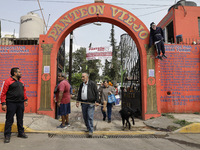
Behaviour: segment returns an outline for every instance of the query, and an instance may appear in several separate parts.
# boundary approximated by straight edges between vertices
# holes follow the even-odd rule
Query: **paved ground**
[[[129,138],[125,137],[118,137],[112,138],[114,137],[108,138],[110,137],[105,136],[101,138],[91,138],[71,137],[63,136],[59,135],[54,137],[49,137],[48,134],[31,133],[27,133],[29,139],[22,139],[17,137],[17,133],[12,134],[10,143],[3,144],[3,133],[0,133],[0,149],[3,150],[37,150],[35,149],[42,150],[64,150],[68,149],[73,150],[120,150],[132,150],[136,149],[141,150],[200,150],[200,134],[170,134],[166,136],[151,136],[147,135],[143,136],[139,135],[139,136],[135,135]]]
[[[94,124],[95,130],[94,134],[98,135],[101,134],[105,135],[114,134],[165,134],[169,132],[192,133],[200,133],[200,115],[192,114],[169,114],[175,117],[172,119],[166,116],[162,116],[157,118],[151,119],[145,121],[141,119],[135,119],[135,125],[131,125],[131,130],[122,130],[122,123],[119,111],[121,108],[121,106],[114,106],[112,112],[113,110],[112,117],[112,122],[107,124],[107,121],[103,121],[101,111],[99,106],[95,108],[94,120]],[[48,116],[35,114],[24,114],[24,124],[26,132],[53,133],[79,134],[86,134],[82,131],[86,129],[83,120],[81,111],[81,107],[77,108],[74,101],[71,102],[71,107],[70,122],[71,126],[66,129],[61,129],[55,128],[61,124],[61,122]],[[178,124],[174,123],[175,119],[183,120],[193,122],[193,124],[183,128]],[[0,132],[3,132],[4,128],[5,118],[5,113],[0,113]],[[15,122],[12,128],[12,132],[17,132],[16,123],[16,117]],[[179,128],[179,130],[172,131],[173,127]]]

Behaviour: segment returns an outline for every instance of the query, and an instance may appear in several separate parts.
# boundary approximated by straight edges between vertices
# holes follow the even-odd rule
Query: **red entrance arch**
[[[54,117],[55,112],[54,108],[53,95],[54,88],[56,84],[56,73],[57,61],[56,61],[59,48],[61,44],[67,35],[76,28],[84,24],[98,21],[110,23],[115,25],[121,28],[127,32],[132,38],[135,42],[139,51],[140,55],[141,73],[142,107],[142,115],[143,119],[147,119],[151,117],[156,117],[160,115],[159,110],[157,103],[157,97],[155,84],[153,85],[149,85],[147,80],[148,76],[148,69],[152,69],[153,66],[155,70],[155,63],[153,59],[150,59],[149,55],[153,52],[147,48],[149,37],[149,31],[142,21],[134,15],[128,11],[122,8],[112,5],[104,3],[93,3],[74,8],[61,16],[51,27],[46,35],[40,35],[39,46],[39,61],[38,82],[38,86],[37,107],[38,113],[42,114],[46,114],[50,116]],[[154,65],[147,65],[150,62]],[[44,79],[44,74],[47,76]],[[45,68],[51,68],[49,69],[46,70]],[[48,76],[48,80],[46,79]]]

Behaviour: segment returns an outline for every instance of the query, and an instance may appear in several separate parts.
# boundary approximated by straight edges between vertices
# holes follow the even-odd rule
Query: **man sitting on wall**
[[[155,23],[153,21],[150,25],[150,34],[149,43],[149,47],[151,47],[153,43],[154,42],[158,55],[155,57],[157,58],[161,60],[162,60],[162,57],[164,58],[167,58],[166,54],[165,56],[165,52],[164,41],[165,41],[164,37],[164,33],[161,27],[157,27]],[[161,58],[160,54],[162,51],[162,56]]]

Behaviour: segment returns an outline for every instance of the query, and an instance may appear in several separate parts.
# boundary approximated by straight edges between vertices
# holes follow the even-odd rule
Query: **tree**
[[[115,38],[113,37],[115,36],[114,31],[114,25],[112,25],[110,36],[109,39],[110,37],[110,44],[112,47],[112,58],[111,65],[109,71],[109,75],[107,75],[111,78],[112,82],[115,82],[116,83],[119,79],[120,66],[120,62],[118,60],[119,54],[118,56],[119,50],[117,48],[116,43],[117,43]],[[105,64],[105,68],[106,66],[108,64]]]
[[[99,73],[98,75],[99,70],[99,66],[101,66],[100,60],[91,60],[87,61],[86,58],[86,48],[82,47],[81,48],[76,50],[76,51],[72,53],[72,74],[75,73],[81,73],[85,72],[89,74],[90,75],[90,79],[94,81],[96,81],[97,78],[99,78]]]
[[[82,73],[73,73],[71,79],[71,84],[76,90],[77,92],[78,90],[78,89],[81,83],[82,83],[82,79],[81,76],[82,78]]]
[[[103,76],[110,76],[110,70],[111,62],[109,62],[106,58],[105,63],[105,65],[103,71]]]

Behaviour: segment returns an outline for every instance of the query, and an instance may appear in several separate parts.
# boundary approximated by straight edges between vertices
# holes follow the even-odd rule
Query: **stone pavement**
[[[112,110],[112,122],[108,123],[102,120],[102,114],[99,106],[95,108],[94,119],[94,134],[101,135],[114,135],[118,134],[122,135],[127,134],[125,135],[136,134],[167,134],[168,132],[179,133],[200,133],[200,115],[192,114],[170,114],[176,119],[188,121],[194,124],[184,127],[179,126],[181,125],[173,123],[174,120],[166,116],[162,116],[157,118],[149,119],[145,121],[141,119],[135,118],[135,125],[131,125],[131,130],[122,130],[122,124],[121,117],[119,113],[121,106],[114,106]],[[74,101],[71,101],[71,113],[69,119],[71,126],[66,128],[67,129],[63,129],[55,128],[61,124],[60,120],[54,119],[50,117],[45,115],[31,114],[26,113],[24,116],[24,122],[25,132],[46,133],[51,133],[74,134],[85,134],[84,130],[86,129],[83,120],[80,106],[77,108]],[[5,113],[0,113],[0,132],[3,132],[4,128],[5,118]],[[16,119],[15,116],[14,123],[12,128],[12,132],[17,132]],[[172,131],[172,127],[180,128],[178,130]],[[130,121],[131,123],[131,118]]]

